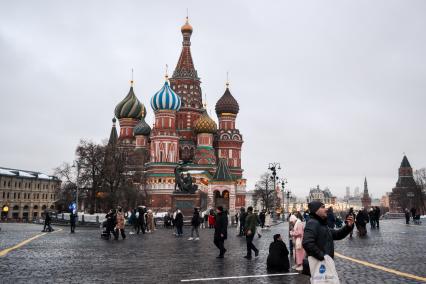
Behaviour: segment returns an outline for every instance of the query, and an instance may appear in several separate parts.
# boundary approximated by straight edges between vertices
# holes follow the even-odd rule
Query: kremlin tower
[[[365,176],[364,186],[364,190],[363,195],[361,199],[362,204],[363,208],[367,209],[371,207],[371,198],[369,194],[368,189],[366,177]]]
[[[184,209],[193,209],[187,201],[174,199],[175,181],[175,169],[179,166],[184,173],[189,173],[198,187],[197,195],[200,201],[201,211],[220,205],[229,210],[232,215],[238,207],[245,206],[246,182],[242,175],[243,171],[241,163],[242,136],[236,126],[236,120],[239,109],[238,103],[229,90],[229,83],[227,83],[225,92],[216,104],[215,108],[219,123],[218,124],[210,117],[202,100],[201,82],[195,69],[191,53],[191,36],[194,30],[186,17],[186,23],[180,28],[183,38],[181,54],[170,81],[167,74],[163,86],[152,97],[150,103],[155,116],[155,121],[152,130],[145,120],[146,108],[137,98],[134,92],[132,81],[129,93],[115,108],[115,117],[119,120],[120,130],[118,139],[114,119],[109,144],[133,150],[137,163],[131,167],[143,174],[144,178],[144,184],[139,184],[140,190],[147,194],[147,204],[142,204],[158,210],[173,210],[175,206]]]

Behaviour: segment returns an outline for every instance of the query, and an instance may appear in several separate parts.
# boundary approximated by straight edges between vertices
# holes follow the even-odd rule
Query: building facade
[[[0,167],[0,193],[1,219],[8,219],[30,221],[34,218],[40,217],[42,212],[46,209],[54,209],[54,205],[61,182],[57,177],[51,176],[38,172],[27,171],[15,169],[3,168]]]
[[[136,97],[132,85],[128,94],[115,108],[115,116],[119,122],[120,130],[118,136],[116,131],[115,120],[110,135],[110,145],[115,143],[119,147],[126,147],[139,152],[138,164],[134,165],[136,170],[143,172],[145,177],[145,184],[140,185],[148,196],[148,206],[161,210],[172,210],[172,195],[175,189],[175,170],[178,165],[183,169],[184,173],[190,173],[194,182],[205,196],[204,209],[211,208],[221,205],[233,213],[235,209],[245,205],[246,191],[246,181],[243,177],[243,171],[241,161],[241,154],[243,138],[236,124],[239,108],[239,104],[231,93],[228,81],[224,93],[215,106],[218,123],[208,115],[205,103],[203,105],[201,82],[194,64],[191,53],[191,37],[194,30],[186,18],[186,22],[181,28],[183,39],[181,53],[171,79],[167,74],[163,86],[151,97],[150,104],[155,116],[155,120],[152,128],[145,122],[146,108]]]
[[[333,206],[336,202],[336,197],[332,195],[330,189],[326,188],[323,190],[321,190],[319,186],[318,184],[316,188],[311,188],[310,191],[307,201],[308,203],[312,201],[319,201],[325,204],[329,205],[333,204]]]

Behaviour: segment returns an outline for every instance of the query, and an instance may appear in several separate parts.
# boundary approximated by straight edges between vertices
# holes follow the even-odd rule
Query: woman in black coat
[[[183,235],[183,227],[184,223],[183,216],[182,212],[179,210],[177,210],[176,218],[175,219],[175,223],[177,230],[177,236],[179,237]]]
[[[273,272],[288,272],[290,266],[289,264],[289,260],[288,258],[289,252],[284,242],[283,242],[280,234],[276,234],[275,236],[274,234],[274,240],[270,245],[269,250],[269,254],[267,260],[267,267],[268,271]]]

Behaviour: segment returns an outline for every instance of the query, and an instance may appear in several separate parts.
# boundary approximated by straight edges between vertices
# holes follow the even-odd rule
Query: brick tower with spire
[[[414,208],[421,214],[426,214],[426,202],[425,195],[417,184],[414,178],[413,174],[413,170],[405,154],[398,170],[398,179],[395,186],[389,196],[390,212],[397,213],[403,213],[405,208],[409,209]]]
[[[190,25],[187,16],[185,24],[181,28],[181,32],[183,37],[181,53],[177,64],[170,81],[171,88],[179,95],[182,101],[182,105],[180,109],[176,114],[176,120],[177,132],[180,137],[180,161],[188,162],[193,160],[196,147],[196,137],[193,130],[195,121],[200,117],[203,112],[202,95],[202,91],[200,85],[201,82],[194,65],[191,53],[191,41],[190,41],[193,30],[192,26]]]
[[[371,207],[371,197],[369,195],[367,181],[365,176],[364,185],[364,190],[363,195],[361,199],[362,205],[365,209],[369,209],[367,208]]]
[[[243,142],[242,136],[236,126],[236,118],[239,111],[239,105],[238,103],[229,90],[229,81],[226,84],[226,89],[223,95],[216,104],[215,108],[219,121],[219,126],[217,144],[218,159],[225,159],[229,167],[232,174],[236,177],[241,178],[243,171],[241,167],[241,150]]]

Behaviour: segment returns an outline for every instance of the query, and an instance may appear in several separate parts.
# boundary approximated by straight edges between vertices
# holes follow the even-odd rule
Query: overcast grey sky
[[[64,161],[73,161],[75,148],[82,137],[99,142],[108,137],[115,105],[128,93],[131,68],[134,68],[135,93],[148,109],[147,120],[152,124],[153,112],[148,104],[151,96],[161,87],[166,63],[173,71],[180,53],[182,37],[180,31],[188,8],[191,23],[194,29],[192,40],[192,54],[208,104],[215,118],[214,105],[225,90],[226,71],[230,72],[231,92],[241,105],[237,125],[244,137],[242,161],[249,187],[266,171],[269,162],[280,162],[283,169],[278,174],[288,179],[288,186],[299,196],[305,196],[314,185],[327,186],[338,196],[343,196],[346,186],[362,188],[365,175],[368,179],[370,192],[378,198],[395,185],[399,165],[405,152],[413,168],[426,167],[426,93],[426,1],[213,1],[28,1],[0,1],[0,166],[48,172]]]

